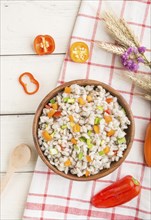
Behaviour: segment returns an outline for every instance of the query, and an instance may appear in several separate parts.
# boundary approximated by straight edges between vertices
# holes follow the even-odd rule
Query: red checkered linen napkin
[[[115,171],[109,175],[101,179],[94,181],[82,182],[72,181],[59,176],[48,169],[46,165],[38,158],[30,188],[25,208],[23,219],[44,220],[65,219],[76,220],[74,219],[86,220],[108,219],[115,220],[135,220],[140,219],[147,220],[151,219],[151,211],[150,207],[151,193],[151,170],[144,164],[143,148],[145,132],[146,127],[150,119],[150,103],[132,94],[138,90],[129,80],[124,77],[124,69],[120,63],[119,58],[100,49],[91,42],[94,40],[103,40],[109,42],[113,42],[106,32],[103,23],[98,17],[104,10],[111,9],[119,16],[124,17],[141,40],[142,44],[148,48],[146,54],[149,58],[150,48],[150,33],[151,29],[150,16],[150,8],[151,4],[150,0],[114,0],[110,1],[106,0],[94,1],[83,1],[81,5],[69,44],[76,41],[83,41],[88,44],[90,51],[90,59],[85,63],[81,64],[72,62],[67,52],[59,79],[57,84],[76,79],[93,79],[98,80],[110,85],[122,94],[131,107],[134,115],[136,128],[134,143],[130,152],[125,162]],[[100,209],[91,206],[90,201],[91,197],[99,191],[117,180],[126,175],[132,175],[140,181],[142,186],[141,194],[129,202],[114,208]],[[149,74],[145,68],[140,71],[145,74]]]

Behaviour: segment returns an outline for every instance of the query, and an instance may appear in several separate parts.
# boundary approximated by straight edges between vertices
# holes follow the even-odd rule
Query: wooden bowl
[[[42,101],[38,107],[37,111],[36,111],[33,123],[33,137],[35,145],[36,148],[39,155],[45,164],[52,170],[56,173],[66,178],[79,181],[85,181],[92,180],[104,177],[112,172],[120,166],[127,156],[131,148],[133,141],[135,130],[135,126],[133,116],[130,107],[123,97],[115,90],[111,87],[101,82],[93,80],[88,80],[83,79],[79,80],[70,81],[59,86],[50,92]],[[102,170],[98,173],[94,175],[87,177],[81,176],[83,177],[79,177],[75,175],[71,174],[66,174],[63,172],[58,170],[55,166],[51,165],[48,159],[44,155],[40,147],[38,140],[38,134],[37,136],[38,130],[38,124],[40,116],[44,107],[49,101],[51,99],[64,89],[67,86],[69,86],[73,84],[77,84],[83,86],[90,85],[101,86],[108,91],[114,96],[118,98],[118,101],[120,104],[125,110],[128,117],[131,122],[131,123],[127,130],[126,131],[127,148],[124,152],[123,157],[119,159],[120,160],[116,162],[112,162],[109,169],[104,169]]]

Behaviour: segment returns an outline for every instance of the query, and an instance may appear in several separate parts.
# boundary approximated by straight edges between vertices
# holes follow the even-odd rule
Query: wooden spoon
[[[29,161],[31,157],[31,150],[28,145],[25,144],[21,144],[19,145],[15,148],[14,149],[11,154],[9,161],[7,172],[3,179],[2,178],[0,189],[0,193],[2,193],[2,192],[5,188],[9,181],[15,171],[26,165]]]

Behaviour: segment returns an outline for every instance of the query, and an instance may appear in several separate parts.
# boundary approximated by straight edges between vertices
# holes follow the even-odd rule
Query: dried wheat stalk
[[[136,85],[148,92],[151,93],[151,76],[142,74],[135,74],[131,72],[126,72],[125,75],[126,76],[132,80]]]
[[[151,95],[150,94],[142,93],[134,93],[134,95],[136,95],[146,99],[146,100],[151,101]]]
[[[116,45],[100,41],[101,42],[98,41],[96,42],[98,46],[99,47],[107,51],[121,56],[122,55],[127,55],[123,54],[130,48],[128,47],[133,47],[134,49],[137,48],[141,47],[139,41],[129,26],[123,18],[118,18],[117,16],[110,12],[105,12],[103,16],[107,29],[109,33],[118,43],[118,45]],[[144,93],[138,93],[135,95],[138,95],[146,99],[151,101],[151,76],[146,75],[142,74],[135,74],[131,72],[126,72],[125,76],[132,80],[132,82],[139,87],[144,90]],[[137,52],[131,55],[134,55],[134,57],[131,56],[130,58],[125,58],[126,62],[129,59],[133,61],[133,64],[136,64],[134,67],[139,64],[137,60],[138,58]],[[143,63],[149,67],[151,68],[151,62],[148,61],[144,54],[140,52],[139,57],[141,57],[142,58],[144,62]],[[122,65],[126,66],[125,64]]]
[[[116,15],[109,12],[105,12],[104,16],[103,17],[106,23],[110,21],[111,24],[115,26],[123,32],[124,36],[126,35],[129,40],[130,40],[132,39],[131,34],[131,33],[128,29],[124,23],[121,19],[118,19],[118,17]]]
[[[113,44],[108,43],[100,41],[96,42],[98,46],[99,47],[109,52],[114,53],[118,55],[122,55],[126,50],[124,47],[115,45]]]
[[[127,29],[120,20],[121,19],[119,19],[115,16],[108,12],[105,12],[104,16],[103,14],[103,17],[106,23],[107,28],[109,32],[115,39],[116,40],[121,44],[127,47],[134,47],[135,45],[133,41],[131,40],[131,36],[128,30]]]
[[[135,46],[138,47],[140,46],[140,43],[138,39],[135,35],[131,28],[129,27],[127,23],[124,19],[120,19],[121,24],[125,27],[125,33],[127,33],[127,35],[129,38],[130,39],[134,42]]]
[[[126,47],[133,47],[135,46],[133,42],[132,42],[124,35],[123,35],[122,31],[117,28],[117,27],[110,25],[108,23],[106,24],[107,26],[108,32],[112,35],[114,39],[120,43],[122,45]]]

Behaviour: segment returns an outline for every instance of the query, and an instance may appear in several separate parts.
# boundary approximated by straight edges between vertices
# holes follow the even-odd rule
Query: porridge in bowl
[[[75,84],[73,84],[66,88],[51,99],[49,103],[46,104],[39,119],[38,130],[38,138],[39,144],[43,153],[47,158],[51,165],[55,166],[58,170],[63,172],[66,174],[70,173],[79,177],[85,176],[87,177],[99,173],[101,170],[110,168],[112,162],[117,162],[122,156],[127,147],[126,134],[126,130],[130,124],[130,121],[126,115],[125,111],[122,106],[118,103],[117,98],[112,95],[101,86],[100,85],[96,86],[90,85],[82,86]]]

